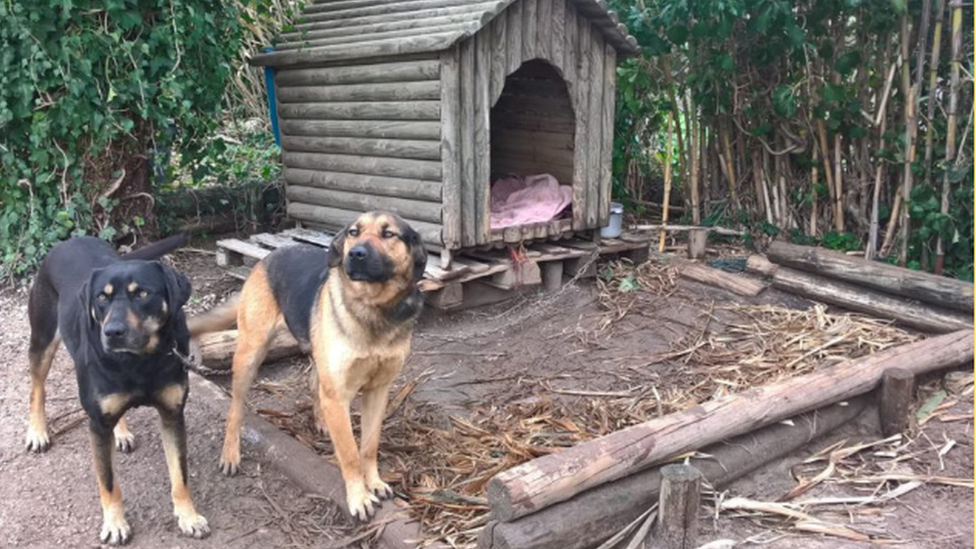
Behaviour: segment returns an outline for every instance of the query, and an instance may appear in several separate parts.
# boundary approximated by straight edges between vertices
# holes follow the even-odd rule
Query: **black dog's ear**
[[[89,278],[82,286],[78,295],[82,310],[87,319],[87,325],[92,328],[100,321],[96,317],[93,307],[92,282],[101,270],[97,269],[91,273]]]
[[[347,235],[348,227],[346,227],[334,236],[329,245],[328,256],[328,267],[331,268],[336,267],[342,264],[344,249],[344,243]]]
[[[167,294],[167,305],[169,314],[172,315],[184,305],[189,299],[192,293],[192,287],[188,278],[182,273],[165,264],[157,261],[156,263],[163,273]]]
[[[413,265],[412,275],[415,282],[419,282],[423,277],[427,262],[428,254],[421,237],[415,230],[407,226],[403,232],[403,239],[407,244],[410,251]]]

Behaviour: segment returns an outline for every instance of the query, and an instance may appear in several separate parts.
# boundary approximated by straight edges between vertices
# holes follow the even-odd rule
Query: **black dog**
[[[131,451],[133,438],[122,417],[129,408],[147,405],[155,407],[161,416],[162,436],[171,483],[174,510],[181,532],[199,538],[209,534],[208,521],[195,510],[187,484],[186,439],[183,411],[188,392],[188,377],[182,357],[188,354],[189,336],[182,307],[191,295],[191,286],[186,276],[155,260],[183,244],[186,238],[178,234],[120,258],[108,243],[92,237],[75,238],[56,245],[46,257],[31,288],[29,303],[31,334],[29,357],[32,384],[27,449],[37,452],[46,450],[50,444],[46,426],[44,383],[61,339],[75,364],[81,404],[89,417],[90,439],[103,512],[102,542],[125,544],[132,533],[125,519],[119,486],[113,474],[113,450]]]

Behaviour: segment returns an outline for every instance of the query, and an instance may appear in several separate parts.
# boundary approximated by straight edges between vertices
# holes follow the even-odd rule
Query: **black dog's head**
[[[352,281],[384,284],[393,282],[404,287],[415,285],[421,278],[426,265],[427,254],[419,234],[394,213],[376,211],[364,213],[335,237],[330,245],[329,256],[329,267],[341,266],[344,273]]]
[[[81,296],[92,330],[98,329],[103,349],[110,352],[141,354],[150,354],[156,351],[160,340],[160,330],[176,316],[191,295],[191,284],[183,274],[157,261],[124,261],[94,271],[83,288]]]

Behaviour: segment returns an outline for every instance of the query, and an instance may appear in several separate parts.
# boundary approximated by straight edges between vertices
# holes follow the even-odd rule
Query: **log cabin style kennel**
[[[274,96],[279,123],[289,217],[311,227],[341,228],[362,211],[385,209],[399,214],[414,226],[432,249],[442,250],[442,263],[449,263],[450,252],[468,248],[557,237],[601,228],[609,219],[616,61],[638,52],[636,42],[602,0],[315,0],[305,8],[293,31],[281,34],[273,51],[252,57],[251,64],[274,69]],[[492,183],[506,175],[550,174],[562,185],[571,186],[571,205],[553,220],[501,228],[491,226]]]

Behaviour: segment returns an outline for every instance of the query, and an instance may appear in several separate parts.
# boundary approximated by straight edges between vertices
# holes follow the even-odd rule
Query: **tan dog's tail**
[[[240,294],[236,294],[223,303],[205,313],[187,319],[187,326],[189,330],[191,338],[197,338],[201,335],[208,333],[229,329],[236,323]]]

